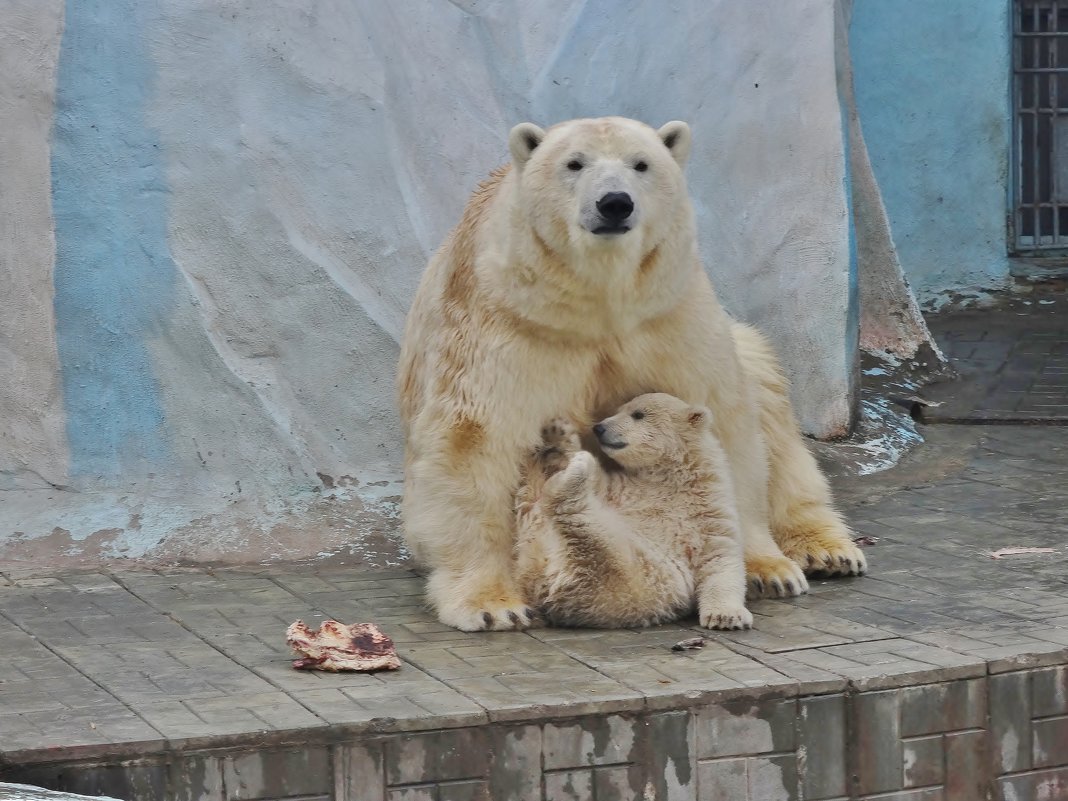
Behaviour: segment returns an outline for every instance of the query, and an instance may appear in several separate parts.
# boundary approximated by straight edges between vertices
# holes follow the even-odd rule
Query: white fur
[[[510,138],[513,166],[498,171],[472,196],[461,222],[427,267],[407,322],[397,385],[407,441],[406,480],[403,514],[406,537],[416,555],[432,568],[427,594],[442,621],[465,630],[524,626],[530,618],[512,571],[513,505],[522,456],[539,442],[541,422],[561,413],[585,425],[642,392],[661,391],[710,408],[731,470],[751,587],[774,594],[794,594],[807,588],[802,568],[826,566],[838,572],[863,572],[863,558],[831,504],[829,491],[795,424],[783,378],[766,344],[755,331],[729,320],[697,258],[693,214],[681,168],[689,148],[689,128],[672,122],[659,132],[633,120],[606,118],[566,122],[544,131],[525,123]],[[623,235],[599,236],[587,229],[586,211],[607,179],[626,186],[636,205],[635,227]],[[567,168],[577,153],[596,169],[585,177]],[[645,173],[633,169],[639,157],[649,164]]]
[[[582,450],[573,428],[563,420],[546,430],[544,444],[529,462],[517,499],[517,573],[521,590],[551,624],[610,627],[651,625],[671,620],[696,608],[703,627],[727,629],[750,628],[753,617],[745,607],[746,582],[739,528],[725,455],[711,431],[711,412],[664,394],[646,394],[623,406],[613,417],[602,422],[609,469],[604,468],[590,452]]]

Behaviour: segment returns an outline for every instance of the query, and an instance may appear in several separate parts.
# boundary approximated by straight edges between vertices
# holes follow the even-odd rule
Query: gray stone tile
[[[748,755],[792,751],[796,748],[797,700],[793,699],[743,700],[697,709],[695,713],[694,724],[696,755],[699,760],[738,755]]]
[[[1029,672],[1021,671],[992,676],[988,680],[990,729],[993,741],[992,748],[995,773],[1000,774],[1026,770],[1031,768],[1031,677]]]
[[[802,797],[808,799],[825,799],[845,796],[847,792],[846,739],[846,700],[844,695],[837,694],[810,698],[801,698],[798,703],[798,770]]]
[[[720,801],[727,799],[747,801],[749,794],[747,760],[743,758],[731,758],[699,762],[697,767],[698,787],[698,801]]]
[[[860,693],[853,700],[856,738],[855,749],[857,790],[862,796],[901,790],[903,786],[902,766],[903,762],[903,749],[899,724],[899,693],[894,691]]]

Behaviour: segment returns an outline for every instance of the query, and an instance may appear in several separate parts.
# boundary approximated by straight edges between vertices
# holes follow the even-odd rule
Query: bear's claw
[[[783,556],[754,556],[746,558],[746,568],[748,584],[748,597],[753,598],[782,598],[800,595],[809,591],[808,583],[800,567],[793,561]]]
[[[734,609],[728,608],[702,612],[699,617],[700,625],[705,628],[720,630],[747,630],[753,627],[753,618],[751,612],[747,609],[741,607]]]

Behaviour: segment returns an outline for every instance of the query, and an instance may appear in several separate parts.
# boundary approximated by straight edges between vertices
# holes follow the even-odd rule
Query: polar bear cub
[[[745,608],[746,577],[740,532],[726,455],[711,430],[711,412],[667,394],[642,394],[592,428],[606,459],[604,466],[590,451],[582,450],[576,429],[568,422],[556,419],[543,430],[543,445],[529,458],[517,499],[516,573],[526,597],[551,624],[604,627],[644,626],[669,621],[697,609],[701,626],[719,629],[750,629],[753,615]]]

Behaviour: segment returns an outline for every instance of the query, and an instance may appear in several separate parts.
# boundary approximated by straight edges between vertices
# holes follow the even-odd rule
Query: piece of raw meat
[[[392,640],[371,623],[346,625],[334,620],[323,621],[317,630],[309,628],[301,619],[287,627],[286,642],[301,658],[293,661],[292,666],[296,669],[331,671],[356,671],[367,672],[398,669],[401,665]]]

